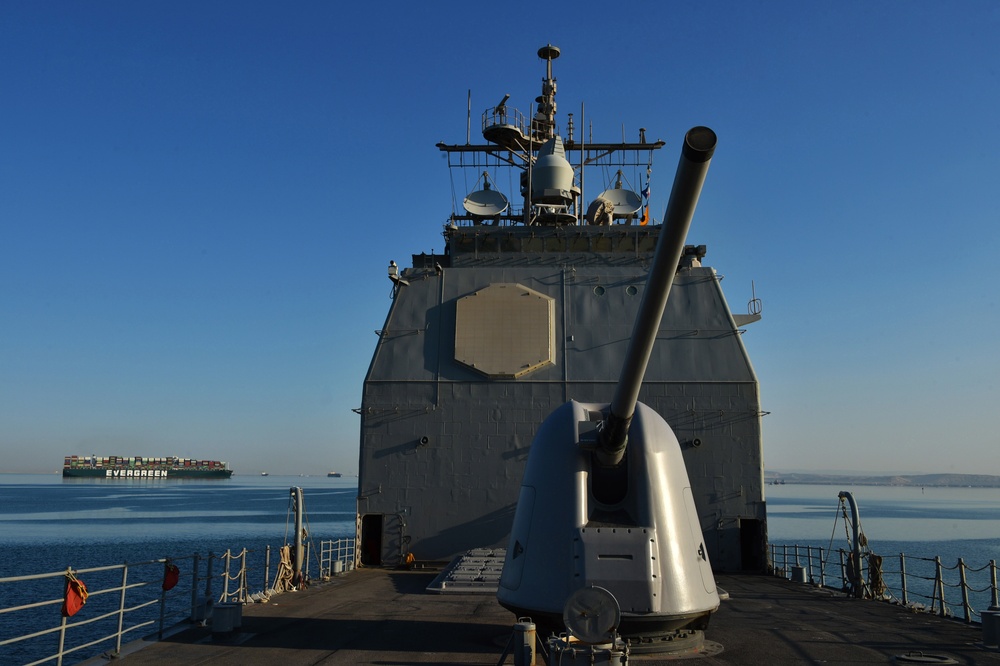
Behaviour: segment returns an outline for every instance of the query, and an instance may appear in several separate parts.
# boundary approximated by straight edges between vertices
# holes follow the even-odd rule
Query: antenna
[[[509,202],[500,191],[489,189],[488,185],[484,189],[473,192],[463,200],[463,205],[466,211],[472,215],[478,217],[492,217],[502,213],[507,209]]]
[[[598,195],[598,199],[604,199],[610,202],[614,207],[614,217],[617,218],[630,216],[641,208],[642,204],[641,197],[636,193],[630,190],[618,188],[612,188],[605,191]]]
[[[632,215],[642,207],[642,199],[640,195],[633,191],[622,187],[622,171],[619,169],[617,173],[616,181],[613,187],[604,191],[598,195],[597,200],[605,200],[609,203],[614,206],[613,217],[619,219],[628,217]]]
[[[472,192],[463,200],[463,206],[468,213],[476,217],[494,217],[506,211],[509,204],[508,200],[501,192],[491,189],[489,175],[485,170],[480,178],[483,182],[483,189]]]
[[[761,299],[757,298],[755,294],[755,285],[753,279],[751,283],[752,287],[752,297],[748,303],[748,313],[751,315],[759,315],[762,311],[762,303]]]

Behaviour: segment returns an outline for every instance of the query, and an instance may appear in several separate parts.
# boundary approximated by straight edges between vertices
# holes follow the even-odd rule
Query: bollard
[[[805,567],[798,565],[793,565],[791,568],[791,581],[798,583],[807,583],[808,580],[806,572]]]
[[[1000,611],[990,610],[981,612],[981,617],[983,637],[983,644],[987,647],[1000,647]]]

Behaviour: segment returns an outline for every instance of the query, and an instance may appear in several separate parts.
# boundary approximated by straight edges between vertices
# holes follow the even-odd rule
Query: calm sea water
[[[302,477],[234,477],[228,480],[200,481],[194,480],[84,479],[64,480],[58,475],[0,475],[0,578],[130,563],[129,584],[145,580],[153,583],[130,593],[130,604],[158,598],[162,565],[133,566],[138,563],[165,558],[178,559],[183,583],[190,590],[192,559],[181,560],[197,552],[201,557],[200,577],[205,575],[205,555],[247,550],[248,581],[251,591],[263,589],[267,546],[273,549],[269,573],[272,581],[277,562],[277,547],[294,540],[294,517],[291,511],[290,488],[302,487],[306,512],[305,527],[313,543],[311,571],[316,575],[318,542],[354,535],[356,478]],[[0,609],[62,597],[61,577],[0,585]],[[0,641],[59,625],[59,606],[49,606],[0,617]],[[25,664],[54,654],[58,636],[53,634],[0,648],[0,664]],[[80,616],[98,617],[117,609],[117,594],[92,595]],[[91,592],[120,584],[121,570],[81,574]],[[63,663],[72,664],[105,652],[114,646],[108,641],[69,656]],[[89,640],[114,633],[115,617],[86,626]],[[190,593],[169,594],[167,612],[185,613],[190,606]],[[133,620],[158,622],[158,606],[152,605],[131,614]],[[221,593],[222,560],[215,561],[214,595]],[[85,636],[66,645],[82,644]]]
[[[848,535],[838,497],[841,490],[852,492],[859,507],[860,523],[871,551],[883,557],[884,578],[891,594],[900,599],[903,582],[899,555],[905,554],[909,601],[930,606],[936,567],[932,559],[940,556],[947,604],[955,615],[962,616],[958,561],[961,557],[967,567],[971,606],[976,612],[988,608],[992,602],[990,560],[1000,561],[1000,489],[867,486],[778,485],[766,487],[769,541],[773,544],[821,547],[825,550],[849,549]],[[839,554],[826,556],[827,585],[835,585],[840,573]],[[794,551],[786,549],[775,554],[777,562],[787,555],[794,565]],[[805,552],[802,548],[799,564],[805,566]],[[975,611],[972,619],[979,620]]]
[[[294,538],[289,496],[291,486],[303,487],[308,531],[315,542],[354,535],[356,478],[301,477],[235,477],[224,481],[108,480],[65,480],[55,475],[0,475],[0,577],[76,569],[212,552],[216,554],[248,548],[259,553],[268,545],[276,547]],[[853,492],[860,506],[862,523],[872,549],[887,558],[887,571],[895,566],[890,561],[901,552],[920,559],[940,556],[947,567],[962,557],[970,567],[984,567],[991,559],[1000,560],[1000,489],[782,485],[767,487],[768,527],[770,543],[847,548],[843,519],[837,521],[840,489]],[[24,602],[21,596],[39,593],[27,586],[0,586],[0,608]],[[25,663],[38,656],[0,648],[0,663]],[[989,601],[980,591],[973,604],[984,609]],[[949,590],[949,602],[954,606],[958,592]],[[40,597],[49,599],[62,593],[43,592]],[[16,628],[9,623],[0,639]],[[899,587],[888,573],[889,587]],[[16,598],[8,588],[16,587]]]
[[[859,507],[862,528],[873,551],[886,557],[904,553],[909,556],[930,557],[940,556],[945,564],[954,564],[960,556],[971,566],[986,565],[991,559],[1000,560],[1000,489],[867,486],[771,485],[766,488],[769,542],[777,544],[799,544],[838,548],[847,547],[847,536],[837,494],[842,490],[852,492]]]
[[[53,571],[70,567],[79,568],[189,554],[237,550],[262,544],[282,545],[286,534],[292,539],[294,519],[290,513],[290,487],[303,488],[308,530],[316,541],[354,535],[356,478],[258,476],[206,481],[190,480],[66,479],[56,475],[0,475],[0,577]],[[24,552],[33,553],[29,558],[11,556]]]

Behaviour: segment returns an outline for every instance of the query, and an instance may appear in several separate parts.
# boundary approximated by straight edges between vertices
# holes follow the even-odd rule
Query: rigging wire
[[[827,550],[826,557],[823,562],[824,566],[828,565],[832,551],[832,547],[835,535],[841,507],[843,503],[842,499],[839,505],[834,511],[834,522]]]
[[[288,541],[289,523],[292,511],[293,500],[291,494],[288,500],[288,504],[286,512],[285,530],[283,538],[283,544],[287,545]]]

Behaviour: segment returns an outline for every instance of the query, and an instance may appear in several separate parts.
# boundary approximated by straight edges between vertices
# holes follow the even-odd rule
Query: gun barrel
[[[691,129],[686,133],[681,155],[664,218],[654,257],[615,394],[595,453],[599,462],[608,466],[616,466],[622,461],[627,445],[628,430],[632,419],[641,386],[693,216],[717,141],[716,134],[710,128],[699,126]]]

